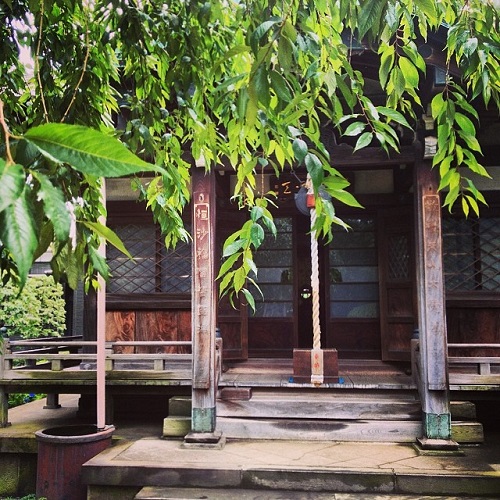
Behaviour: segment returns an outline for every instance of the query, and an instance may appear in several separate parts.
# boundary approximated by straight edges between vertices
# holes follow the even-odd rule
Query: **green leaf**
[[[234,253],[234,254],[230,256],[225,260],[221,266],[218,274],[217,279],[219,279],[223,276],[231,269],[238,259],[239,259],[240,255],[239,253]]]
[[[39,197],[43,202],[46,216],[52,223],[55,235],[59,241],[65,241],[68,239],[70,230],[71,220],[70,214],[65,202],[64,196],[61,190],[53,185],[47,177],[39,172],[34,172],[33,174],[40,184]]]
[[[443,95],[444,94],[440,93],[435,95],[431,102],[431,106],[432,116],[435,119],[437,119],[445,112],[446,108],[446,104],[444,100]]]
[[[395,66],[391,73],[390,80],[393,85],[394,89],[397,96],[401,96],[405,90],[406,84],[406,79],[400,67]]]
[[[466,116],[461,113],[457,112],[456,114],[455,112],[455,121],[464,132],[469,135],[474,136],[476,132],[473,122]]]
[[[255,313],[255,300],[254,298],[248,289],[244,288],[241,290],[248,304]]]
[[[264,239],[265,235],[263,228],[258,223],[254,223],[251,228],[250,239],[251,243],[257,248],[260,246]]]
[[[436,3],[431,0],[415,0],[416,5],[417,5],[429,20],[430,23],[435,24],[438,20],[436,8]]]
[[[405,79],[406,83],[405,87],[409,86],[413,88],[417,88],[419,84],[419,74],[417,69],[413,63],[409,59],[404,57],[399,57],[399,66]]]
[[[362,122],[354,122],[349,125],[345,131],[343,135],[350,136],[356,136],[363,132],[366,127],[366,124]]]
[[[349,206],[354,207],[363,208],[362,206],[351,193],[348,192],[343,190],[336,190],[328,192],[335,198],[341,202]]]
[[[82,126],[59,123],[51,123],[32,128],[25,134],[24,138],[39,148],[42,154],[52,160],[61,163],[67,163],[79,172],[100,177],[119,177],[149,171],[164,172],[161,168],[143,161],[132,153],[117,139],[90,128]]]
[[[465,141],[468,147],[472,150],[480,153],[481,152],[481,148],[479,143],[475,136],[467,134],[461,131],[457,132],[461,138]]]
[[[25,181],[25,175],[23,166],[18,164],[7,165],[5,161],[0,158],[0,212],[2,211],[17,200],[24,189]]]
[[[234,274],[233,280],[234,288],[235,292],[239,292],[244,286],[246,281],[246,274],[243,268],[238,268]]]
[[[266,107],[269,105],[270,101],[269,83],[267,70],[264,65],[260,65],[256,70],[250,82],[248,91],[252,101],[257,105],[259,101]]]
[[[308,151],[308,147],[306,142],[301,139],[297,138],[293,140],[292,147],[294,154],[295,158],[299,166],[302,163]]]
[[[370,132],[365,132],[359,137],[357,141],[353,152],[368,146],[372,141],[374,135]]]
[[[478,39],[475,37],[471,37],[463,44],[462,49],[463,52],[466,57],[471,57],[478,47]]]
[[[476,199],[469,195],[465,195],[466,199],[467,199],[470,206],[473,210],[477,217],[478,215],[479,217],[479,207],[477,202]]]
[[[254,53],[257,54],[259,46],[261,40],[268,31],[274,26],[282,21],[282,18],[275,17],[264,22],[258,26],[252,34],[250,40],[250,45]]]
[[[324,174],[321,161],[316,155],[311,153],[307,153],[305,157],[305,165],[307,170],[310,175],[315,191],[318,191],[322,183]]]
[[[97,252],[96,249],[89,245],[88,249],[90,260],[95,270],[107,281],[109,277],[109,268],[106,261],[105,257]]]
[[[386,107],[380,106],[377,107],[377,108],[380,114],[384,115],[392,121],[399,123],[399,124],[408,128],[411,128],[407,120],[401,113],[394,109]]]
[[[381,53],[379,73],[380,83],[381,87],[385,88],[389,75],[389,74],[394,62],[394,48],[393,44],[388,46],[381,46],[381,48],[384,51]]]
[[[469,214],[469,206],[465,197],[462,197],[461,199],[462,205],[462,209],[465,216],[467,218]]]
[[[292,98],[291,94],[286,81],[281,74],[273,70],[269,74],[270,78],[272,87],[280,99],[286,102],[290,102]]]
[[[26,197],[26,190],[22,195],[15,200],[13,204],[9,205],[4,211],[0,212],[0,239],[5,247],[9,252],[13,261],[15,262],[19,275],[21,286],[25,283],[34,259],[34,255],[38,245],[37,231],[31,208]]]
[[[92,230],[107,241],[124,254],[130,259],[133,260],[133,258],[115,232],[108,227],[98,222],[82,221],[77,221],[84,225],[88,228]]]
[[[223,255],[224,258],[228,257],[234,254],[243,248],[245,241],[240,239],[233,242],[229,244],[224,246]]]
[[[282,34],[280,37],[278,44],[278,60],[280,65],[285,71],[289,71],[293,65],[293,46],[291,41],[287,37]]]
[[[370,29],[376,32],[379,30],[383,10],[387,5],[387,0],[368,0],[365,1],[358,18],[358,36],[361,40]]]

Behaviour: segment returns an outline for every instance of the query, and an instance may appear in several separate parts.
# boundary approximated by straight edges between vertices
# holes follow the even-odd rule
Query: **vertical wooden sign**
[[[417,442],[424,448],[448,449],[453,450],[458,446],[451,438],[451,416],[449,402],[447,357],[446,318],[443,279],[441,220],[441,206],[436,176],[429,162],[417,162],[415,169],[417,239],[418,245],[417,278],[419,300],[420,360],[420,371],[422,375],[422,386],[419,391],[422,402],[422,410],[423,438],[417,438]]]
[[[192,184],[193,188],[192,197],[193,244],[192,275],[192,329],[193,351],[192,414],[191,433],[213,433],[215,429],[215,396],[216,392],[215,361],[216,296],[214,256],[215,244],[215,187],[214,174],[206,172],[204,168],[195,167],[192,171]]]
[[[215,324],[212,324],[213,315],[212,311],[214,275],[211,269],[213,260],[212,243],[213,232],[211,228],[211,209],[209,201],[209,193],[206,189],[194,192],[194,229],[193,233],[194,245],[193,276],[194,291],[193,306],[194,315],[193,319],[194,335],[194,357],[197,369],[193,375],[193,388],[198,389],[209,389],[210,383],[211,333],[211,329],[215,330]]]
[[[446,328],[442,257],[441,216],[441,209],[440,198],[438,194],[425,194],[423,198],[423,249],[425,301],[425,330],[428,334],[426,339],[427,357],[431,361],[427,375],[430,390],[447,390],[447,361]]]

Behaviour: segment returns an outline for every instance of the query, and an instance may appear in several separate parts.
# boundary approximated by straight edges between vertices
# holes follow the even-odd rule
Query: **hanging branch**
[[[88,16],[85,16],[85,40],[86,50],[85,54],[81,73],[78,81],[73,92],[72,97],[68,106],[61,119],[61,122],[64,122],[68,114],[76,99],[77,93],[81,85],[86,72],[87,67],[90,54],[90,42],[89,27]]]
[[[11,136],[6,123],[4,113],[4,103],[0,98],[0,124],[4,132],[5,138],[5,144],[7,161],[7,165],[13,164],[15,163],[12,156],[10,148],[10,138]]]
[[[49,122],[49,119],[47,107],[43,91],[43,87],[40,72],[40,66],[39,62],[41,49],[41,45],[43,25],[44,7],[44,0],[40,0],[40,21],[39,25],[37,47],[35,57],[35,69],[37,76],[37,80],[39,87],[41,100],[44,112],[44,118],[47,123]]]

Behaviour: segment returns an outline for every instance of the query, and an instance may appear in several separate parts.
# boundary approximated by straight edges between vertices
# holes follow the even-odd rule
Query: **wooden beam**
[[[342,144],[332,144],[329,148],[331,164],[336,168],[368,169],[374,167],[380,168],[383,164],[385,168],[405,164],[412,164],[416,161],[415,152],[414,146],[400,146],[400,153],[391,153],[389,156],[386,151],[379,147],[370,147],[364,148],[355,152],[353,147],[349,145],[340,143]],[[216,170],[222,171],[235,172],[234,166],[227,163],[217,165]]]
[[[216,383],[215,354],[216,305],[215,266],[214,260],[215,250],[215,178],[213,172],[205,172],[205,168],[193,167],[192,178],[192,190],[193,250],[192,281],[193,285],[192,296],[192,329],[193,353],[192,409],[191,431],[186,437],[185,444],[196,442],[211,443],[219,440],[215,435],[216,418],[215,405]]]
[[[424,440],[428,443],[433,440],[450,442],[450,446],[456,446],[451,441],[451,418],[448,389],[448,374],[445,305],[442,258],[441,207],[436,176],[429,162],[423,161],[416,165],[416,211],[417,255],[417,277],[420,341],[420,370],[421,378],[420,395],[422,400]]]

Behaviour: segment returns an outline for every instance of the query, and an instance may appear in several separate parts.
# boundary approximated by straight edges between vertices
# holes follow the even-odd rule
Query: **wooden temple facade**
[[[353,190],[365,209],[337,208],[352,230],[336,229],[332,243],[319,246],[321,341],[323,348],[337,350],[339,360],[371,360],[412,370],[422,406],[423,436],[424,442],[451,441],[449,358],[473,357],[471,364],[488,358],[494,368],[500,342],[500,183],[493,178],[485,192],[488,204],[478,220],[444,212],[430,158],[424,158],[423,144],[416,141],[388,159],[380,150],[372,148],[353,154],[350,146],[339,146],[332,153],[333,162],[352,182]],[[113,190],[108,205],[109,223],[136,257],[134,265],[111,253],[107,255],[114,274],[107,295],[107,340],[192,340],[193,365],[191,439],[217,440],[217,370],[215,356],[216,328],[223,338],[223,364],[257,360],[264,373],[280,360],[292,358],[294,349],[312,348],[310,219],[297,208],[294,195],[306,178],[303,171],[290,172],[278,180],[266,173],[261,180],[278,192],[278,207],[274,214],[278,232],[276,239],[269,235],[255,257],[259,270],[257,280],[265,296],[258,301],[255,314],[243,305],[235,310],[226,299],[219,300],[215,280],[224,239],[242,223],[242,214],[230,203],[231,171],[219,170],[206,175],[203,168],[193,169],[191,216],[187,222],[191,229],[192,243],[168,252],[162,247],[161,238],[144,210],[134,202],[120,200],[120,190]],[[498,175],[498,168],[492,167],[492,175]]]
[[[403,137],[400,152],[389,155],[374,146],[353,153],[353,146],[335,139],[333,131],[325,127],[325,141],[330,150],[332,165],[344,174],[364,209],[336,206],[338,214],[352,229],[335,228],[332,243],[319,245],[319,296],[322,349],[336,349],[342,378],[342,363],[358,364],[360,373],[367,362],[399,367],[403,373],[411,371],[420,404],[422,429],[415,436],[425,445],[453,446],[451,435],[450,389],[450,360],[464,366],[480,366],[481,380],[474,379],[474,388],[500,390],[500,162],[500,123],[495,113],[480,108],[481,128],[478,136],[492,179],[477,182],[488,203],[479,218],[442,210],[442,194],[438,192],[436,174],[432,169],[432,128],[422,127],[409,137]],[[222,364],[258,366],[260,385],[283,359],[291,364],[294,350],[312,348],[312,328],[310,218],[297,207],[295,196],[307,178],[304,170],[285,171],[279,179],[267,171],[260,173],[260,184],[277,192],[277,206],[274,215],[278,233],[276,239],[269,234],[254,258],[259,270],[256,279],[265,296],[258,297],[254,314],[244,303],[234,309],[226,298],[218,299],[216,279],[224,239],[242,225],[245,216],[230,200],[235,175],[230,168],[220,168],[206,175],[204,168],[192,167],[192,202],[185,221],[193,241],[166,251],[160,233],[146,209],[124,187],[130,183],[116,180],[108,183],[108,222],[134,257],[133,261],[109,247],[107,255],[112,274],[106,294],[106,341],[120,344],[114,352],[124,355],[183,354],[192,356],[191,417],[186,442],[216,443],[221,439],[217,420],[221,379],[216,348],[218,330],[223,341]],[[377,98],[376,64],[368,53],[359,55],[359,66],[371,82],[374,102]],[[94,304],[90,296],[86,301],[86,317],[82,340],[95,341]],[[340,386],[340,381],[318,385],[304,383],[309,403]],[[427,103],[439,79],[439,63],[430,50],[428,71],[429,79]],[[300,390],[290,371],[289,385],[281,384],[280,391]],[[471,389],[475,372],[462,384],[453,383],[453,388]],[[152,346],[146,342],[178,342],[174,345]],[[148,384],[153,384],[158,372],[148,375]],[[250,381],[242,392],[249,395],[252,388]]]
[[[479,365],[484,376],[498,369],[500,337],[500,167],[497,160],[500,149],[498,116],[491,110],[478,109],[481,118],[480,141],[492,179],[476,180],[487,201],[480,218],[465,218],[459,210],[451,213],[442,209],[442,197],[432,165],[433,126],[424,116],[414,133],[401,138],[402,150],[389,156],[376,146],[353,153],[353,145],[341,141],[330,127],[324,126],[324,141],[330,152],[332,165],[345,175],[363,209],[336,206],[337,213],[352,229],[335,228],[332,243],[319,245],[319,297],[322,349],[336,349],[339,362],[359,360],[360,370],[366,360],[398,366],[412,372],[422,407],[422,442],[451,442],[449,360],[465,365],[468,360]],[[258,297],[255,314],[244,305],[233,309],[226,298],[219,301],[215,279],[225,238],[241,226],[244,215],[230,202],[235,173],[228,167],[206,174],[203,168],[192,168],[192,207],[186,218],[193,242],[171,251],[164,250],[160,235],[144,208],[127,198],[118,184],[110,185],[108,207],[110,226],[117,232],[136,259],[132,264],[119,254],[107,254],[113,275],[107,294],[107,340],[192,340],[193,364],[191,437],[217,441],[217,409],[216,328],[222,334],[223,363],[259,360],[260,370],[271,369],[280,360],[291,360],[294,350],[312,348],[312,330],[310,217],[298,208],[295,196],[306,180],[306,172],[299,169],[283,173],[279,178],[264,170],[259,177],[261,188],[276,191],[277,203],[274,215],[278,233],[276,239],[269,235],[254,257],[259,270],[256,279],[265,297]],[[442,82],[442,38],[431,36],[422,53],[427,57],[428,75],[422,98],[424,109]],[[374,103],[381,94],[377,78],[378,62],[373,54],[361,51],[353,55],[365,77]],[[499,383],[482,378],[490,388]]]

